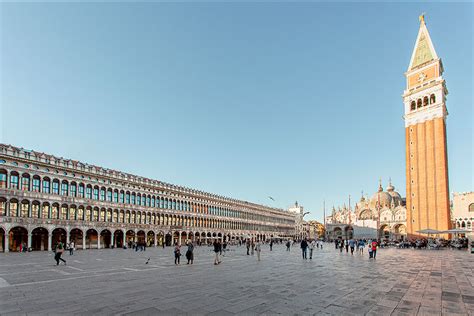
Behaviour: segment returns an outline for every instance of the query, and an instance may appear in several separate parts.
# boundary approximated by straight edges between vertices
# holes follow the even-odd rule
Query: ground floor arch
[[[43,227],[38,227],[34,229],[33,229],[31,233],[31,247],[33,251],[43,251],[48,250],[48,235],[49,233],[47,229]]]
[[[150,230],[147,234],[146,243],[148,247],[155,246],[156,238],[155,232]]]
[[[55,228],[52,232],[52,249],[54,250],[59,243],[60,242],[65,246],[67,242],[67,233],[65,229],[63,228]]]
[[[88,229],[86,233],[86,248],[89,249],[97,249],[98,247],[98,232],[94,229]]]
[[[83,249],[84,246],[83,243],[84,238],[82,229],[77,228],[72,228],[70,232],[70,242],[74,242],[74,247],[77,249]]]
[[[1,252],[5,252],[5,238],[6,234],[5,230],[1,227],[0,228],[0,250]]]
[[[124,234],[122,230],[116,230],[114,233],[114,246],[118,248],[123,248],[124,244]]]
[[[100,248],[111,248],[112,242],[112,235],[110,231],[111,230],[105,229],[101,231],[100,236]]]
[[[28,233],[27,229],[21,226],[17,226],[10,229],[9,236],[9,247],[10,251],[20,251],[20,247],[22,249],[27,245],[28,241]]]

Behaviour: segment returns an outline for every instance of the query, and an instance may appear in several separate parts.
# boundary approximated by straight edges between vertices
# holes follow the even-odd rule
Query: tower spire
[[[417,38],[415,42],[415,46],[412,55],[408,69],[408,71],[412,70],[417,67],[425,64],[433,60],[438,59],[438,57],[435,50],[425,22],[425,15],[423,12],[419,17],[420,24]]]

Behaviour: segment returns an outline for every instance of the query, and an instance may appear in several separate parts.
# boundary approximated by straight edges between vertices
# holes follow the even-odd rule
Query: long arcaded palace
[[[21,244],[36,250],[51,250],[54,244],[60,240],[66,243],[74,241],[77,249],[121,247],[129,241],[145,243],[150,246],[177,243],[183,243],[187,240],[209,242],[215,239],[232,240],[251,238],[267,239],[273,237],[293,236],[295,224],[295,215],[286,211],[204,192],[75,161],[7,145],[0,144],[0,247],[5,252],[18,250]]]

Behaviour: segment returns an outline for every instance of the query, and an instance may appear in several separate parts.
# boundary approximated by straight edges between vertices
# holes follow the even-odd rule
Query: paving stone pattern
[[[464,251],[444,250],[379,249],[376,260],[369,260],[368,255],[340,253],[330,244],[326,244],[324,250],[315,249],[313,260],[302,260],[299,248],[295,246],[290,252],[285,251],[286,246],[276,245],[271,253],[267,246],[263,246],[262,261],[258,262],[256,255],[247,257],[245,247],[232,247],[223,258],[221,265],[213,266],[213,253],[209,247],[196,247],[194,265],[186,265],[183,255],[181,266],[174,265],[172,248],[148,248],[144,253],[131,250],[111,249],[78,251],[72,256],[66,253],[63,257],[67,260],[67,265],[56,266],[52,253],[42,252],[0,254],[0,315],[33,314],[106,315],[351,315],[474,315],[474,256]]]

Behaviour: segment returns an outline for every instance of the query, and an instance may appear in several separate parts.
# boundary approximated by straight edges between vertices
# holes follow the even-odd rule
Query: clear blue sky
[[[426,12],[427,25],[438,54],[443,60],[448,90],[448,136],[450,191],[473,190],[473,23],[473,4],[458,4],[290,3],[209,3],[73,4],[43,3],[38,4],[1,4],[1,142],[49,153],[197,189],[278,207],[287,207],[297,200],[311,212],[310,217],[322,220],[323,199],[328,208],[346,202],[349,194],[359,200],[361,190],[371,195],[376,190],[380,176],[385,187],[390,176],[396,188],[405,196],[405,154],[402,94],[405,86],[405,75],[419,27],[418,14]]]

